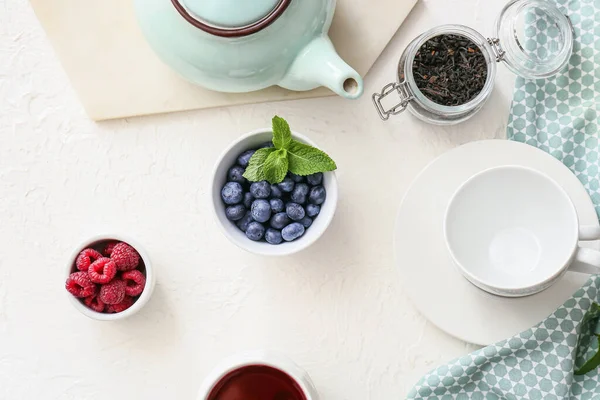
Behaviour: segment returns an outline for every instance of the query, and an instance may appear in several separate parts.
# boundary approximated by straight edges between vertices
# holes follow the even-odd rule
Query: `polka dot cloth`
[[[509,139],[530,144],[548,152],[572,170],[586,188],[600,217],[600,180],[599,161],[600,145],[598,140],[600,120],[600,0],[547,0],[555,3],[571,20],[575,34],[574,51],[567,68],[556,76],[549,79],[529,80],[517,78],[515,91],[508,123],[507,134]],[[532,52],[543,58],[551,54],[556,47],[556,33],[552,26],[540,16],[531,14],[526,19],[524,34],[527,39],[524,44],[526,51]]]
[[[586,315],[592,304],[600,302],[600,276],[592,278],[567,301],[545,320],[533,327],[511,338],[487,347],[455,360],[432,371],[421,379],[408,395],[408,399],[449,400],[517,400],[600,399],[600,376],[597,369],[585,375],[574,375],[575,366],[579,367],[596,352],[598,342],[594,334],[599,315]]]

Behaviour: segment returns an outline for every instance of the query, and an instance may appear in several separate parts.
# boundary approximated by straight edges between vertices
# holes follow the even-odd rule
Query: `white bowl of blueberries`
[[[259,255],[289,255],[305,249],[317,240],[328,227],[335,213],[338,197],[338,187],[335,172],[335,163],[310,140],[304,136],[290,131],[285,120],[275,116],[273,129],[262,129],[248,133],[230,145],[219,158],[213,175],[212,190],[212,202],[217,220],[226,236],[240,248]],[[287,138],[276,134],[276,120],[289,132]],[[315,163],[302,164],[313,158]],[[303,174],[293,174],[292,170]]]

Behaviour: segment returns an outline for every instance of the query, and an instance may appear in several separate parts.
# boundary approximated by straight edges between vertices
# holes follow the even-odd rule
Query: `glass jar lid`
[[[512,0],[503,9],[496,23],[496,40],[491,41],[498,59],[504,61],[512,71],[521,76],[534,79],[553,76],[566,66],[572,53],[574,40],[573,29],[569,19],[555,6],[546,0]]]

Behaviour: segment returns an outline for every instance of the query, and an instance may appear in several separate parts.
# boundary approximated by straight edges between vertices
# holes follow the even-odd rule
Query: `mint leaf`
[[[278,149],[287,149],[292,141],[292,137],[290,128],[286,120],[280,117],[276,116],[272,120],[273,139],[272,139],[274,146]]]
[[[596,346],[595,353],[591,358],[586,361],[580,366],[578,366],[590,350],[594,348],[595,343],[600,346],[600,335],[596,331],[597,326],[600,315],[600,305],[594,302],[588,310],[582,320],[576,351],[576,362],[574,374],[577,375],[583,375],[593,370],[597,369],[600,364],[600,347]],[[596,336],[597,341],[592,340],[593,336]]]
[[[256,182],[261,181],[266,179],[265,175],[264,166],[267,159],[270,154],[277,150],[274,148],[263,148],[256,151],[251,158],[249,164],[244,173],[243,176],[247,179],[252,182]]]
[[[334,171],[337,167],[334,161],[323,151],[292,139],[291,129],[285,119],[275,116],[272,120],[273,140],[274,148],[264,148],[257,150],[251,158],[243,176],[251,182],[267,180],[272,185],[283,181],[288,171],[300,176],[304,176],[320,172]]]
[[[297,175],[304,176],[319,172],[323,172],[335,170],[337,167],[334,161],[324,152],[318,149],[295,140],[292,140],[288,149],[288,167],[291,172]]]
[[[271,153],[267,158],[264,164],[264,172],[265,178],[269,183],[274,184],[279,183],[283,181],[286,175],[288,170],[288,165],[287,152],[285,149],[281,149]]]

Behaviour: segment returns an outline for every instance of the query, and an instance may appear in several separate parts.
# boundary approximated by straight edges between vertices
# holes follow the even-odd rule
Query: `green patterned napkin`
[[[574,371],[585,365],[585,361],[593,357],[598,350],[598,339],[595,334],[600,310],[594,303],[600,303],[600,276],[592,278],[568,300],[543,322],[511,338],[469,354],[434,370],[422,378],[409,394],[408,399],[449,400],[453,399],[494,400],[515,400],[600,399],[600,376],[596,368],[584,375],[575,375]]]
[[[574,28],[575,36],[574,52],[571,58],[567,69],[551,79],[528,80],[517,77],[515,91],[508,124],[507,135],[509,139],[530,144],[548,152],[561,161],[573,171],[588,191],[600,217],[600,180],[598,163],[599,155],[598,129],[600,122],[600,0],[547,0],[557,5],[562,12],[569,16]],[[529,15],[524,34],[528,39],[524,45],[526,50],[536,52],[543,56],[552,46],[554,32],[551,25],[540,16]]]

